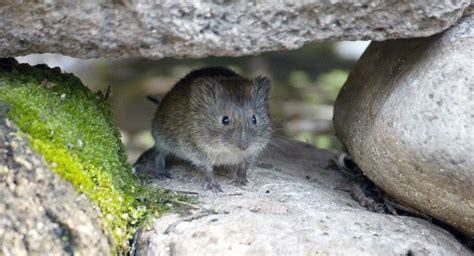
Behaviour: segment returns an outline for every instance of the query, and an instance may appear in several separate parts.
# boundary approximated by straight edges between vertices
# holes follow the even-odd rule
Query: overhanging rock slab
[[[32,53],[59,53],[75,57],[86,58],[106,57],[115,58],[137,56],[153,58],[174,57],[235,56],[253,54],[272,50],[295,49],[308,42],[320,40],[384,40],[388,39],[429,36],[444,30],[456,22],[472,2],[468,0],[438,1],[393,1],[389,0],[371,1],[362,0],[350,1],[337,0],[333,1],[312,0],[306,1],[211,1],[174,1],[102,0],[100,1],[59,2],[51,1],[4,1],[0,6],[0,57],[24,55]]]

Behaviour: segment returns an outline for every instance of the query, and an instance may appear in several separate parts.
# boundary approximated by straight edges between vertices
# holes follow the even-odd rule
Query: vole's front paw
[[[232,184],[236,186],[245,186],[250,182],[246,179],[248,178],[242,177],[236,177],[231,181],[231,185]]]
[[[214,193],[223,192],[223,190],[222,190],[220,185],[217,182],[213,181],[206,181],[204,185],[204,190],[210,190],[214,192]]]

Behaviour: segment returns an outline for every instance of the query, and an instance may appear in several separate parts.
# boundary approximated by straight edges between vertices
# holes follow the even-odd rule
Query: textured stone
[[[353,158],[369,178],[398,200],[432,216],[448,223],[470,235],[474,235],[474,60],[474,14],[461,18],[459,23],[442,34],[422,39],[397,40],[372,43],[356,65],[336,100],[334,121],[338,136],[345,145]]]
[[[232,175],[228,172],[218,178],[225,192],[218,194],[202,191],[204,175],[183,164],[174,164],[171,171],[174,178],[155,182],[156,186],[197,193],[198,204],[190,209],[190,217],[169,214],[157,220],[151,230],[143,231],[139,237],[137,255],[332,255],[470,255],[470,252],[460,245],[449,233],[426,221],[411,217],[395,216],[370,212],[358,205],[345,190],[351,187],[352,181],[328,166],[333,154],[299,142],[281,140],[259,159],[257,166],[249,174],[250,184],[242,189],[229,184]]]
[[[364,0],[348,1],[342,0],[324,1],[320,0],[298,1],[231,1],[227,0],[185,1],[164,0],[160,1],[127,0],[73,1],[19,1],[7,0],[0,4],[0,56],[14,56],[46,52],[59,53],[80,58],[141,56],[155,58],[161,58],[166,56],[185,57],[201,57],[211,55],[247,55],[265,51],[297,48],[306,43],[317,40],[383,40],[395,38],[420,37],[435,34],[451,26],[471,4],[471,0],[403,1],[386,0],[370,1]]]
[[[85,196],[77,194],[72,186],[57,176],[47,168],[42,158],[30,150],[27,143],[23,138],[18,136],[16,128],[0,114],[0,255],[108,255],[111,250],[107,237],[102,230],[98,217],[99,213]]]

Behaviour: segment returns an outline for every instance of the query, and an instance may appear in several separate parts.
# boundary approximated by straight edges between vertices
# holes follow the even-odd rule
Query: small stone
[[[82,146],[84,145],[82,140],[80,139],[78,139],[77,142],[78,147],[80,148],[84,147]]]
[[[259,162],[258,164],[257,162],[257,167],[266,169],[270,169],[273,168],[273,165],[270,163]]]
[[[0,166],[0,175],[7,175],[9,172],[9,168],[6,166]]]
[[[31,170],[32,168],[32,164],[28,161],[25,159],[21,157],[18,157],[18,156],[14,158],[15,161],[20,164],[24,166],[27,170]]]

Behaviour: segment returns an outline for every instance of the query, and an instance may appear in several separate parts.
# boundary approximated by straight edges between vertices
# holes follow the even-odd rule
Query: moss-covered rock
[[[48,168],[43,158],[31,150],[28,142],[18,131],[14,124],[5,118],[0,105],[0,255],[107,255],[112,249],[111,237],[105,233],[101,227],[100,212],[87,197],[79,195],[70,183],[61,178]]]
[[[9,106],[8,116],[17,126],[30,143],[32,148],[42,155],[51,169],[74,186],[77,191],[86,195],[100,208],[104,230],[111,235],[120,250],[127,249],[128,242],[137,228],[152,216],[156,215],[166,209],[165,205],[170,197],[166,192],[142,187],[131,173],[131,166],[127,163],[123,145],[120,140],[120,135],[114,124],[111,111],[103,95],[93,93],[71,74],[64,74],[57,68],[51,69],[44,65],[30,66],[26,64],[19,64],[13,59],[1,59],[0,64],[0,104],[5,104]]]

